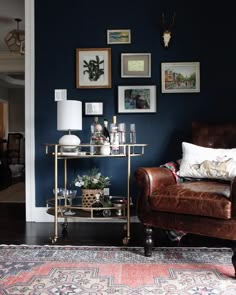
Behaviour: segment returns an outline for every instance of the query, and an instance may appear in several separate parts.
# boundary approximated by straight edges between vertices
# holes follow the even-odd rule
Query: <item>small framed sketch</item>
[[[162,91],[162,93],[189,93],[200,92],[200,62],[177,62],[175,63],[162,63],[161,66]]]
[[[76,88],[111,88],[111,48],[76,48]]]
[[[117,29],[115,30],[107,30],[107,44],[130,44],[131,42],[131,31],[126,29]]]
[[[156,86],[154,85],[145,85],[143,86],[118,86],[118,113],[152,113],[156,112]]]
[[[87,115],[96,116],[103,115],[103,103],[101,102],[86,102],[85,105],[85,115]]]
[[[151,54],[149,53],[122,53],[121,56],[121,77],[124,78],[147,78],[151,77]]]

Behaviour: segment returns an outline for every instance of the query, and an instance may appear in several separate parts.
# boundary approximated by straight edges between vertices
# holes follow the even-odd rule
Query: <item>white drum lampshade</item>
[[[80,144],[80,139],[77,135],[72,135],[71,132],[73,130],[82,130],[82,105],[81,101],[69,100],[63,100],[57,102],[57,130],[68,131],[69,131],[69,134],[62,136],[59,140],[59,144],[64,145],[76,146]]]

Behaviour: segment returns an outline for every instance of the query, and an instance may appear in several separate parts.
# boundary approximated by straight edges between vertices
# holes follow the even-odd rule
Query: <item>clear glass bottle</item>
[[[116,118],[116,116],[113,116],[112,124],[110,124],[110,133],[111,149],[111,153],[114,154],[119,154],[119,136],[117,123]]]
[[[125,154],[125,146],[123,146],[121,145],[126,143],[126,128],[125,123],[119,123],[118,125],[119,141],[120,146],[119,149],[119,153],[121,154]]]
[[[134,123],[133,123],[131,124],[130,125],[130,143],[132,144],[136,144],[136,128]],[[133,145],[131,152],[134,153],[134,147]]]
[[[95,146],[94,146],[96,141],[94,129],[94,125],[91,125],[90,128],[90,153],[91,155],[95,154]]]
[[[94,131],[96,129],[96,125],[99,124],[99,121],[97,116],[95,116],[93,121]]]
[[[97,128],[97,132],[96,129],[94,133],[95,145],[102,145],[100,146],[95,146],[95,154],[101,154],[101,150],[102,146],[106,143],[106,139],[102,133],[102,130],[98,129]]]
[[[100,200],[100,194],[97,194],[95,195],[96,199],[95,201],[91,206],[93,209],[94,207],[93,211],[93,215],[94,217],[98,217],[102,216],[103,212],[102,207],[103,209],[103,204]],[[95,209],[96,208],[98,209]]]

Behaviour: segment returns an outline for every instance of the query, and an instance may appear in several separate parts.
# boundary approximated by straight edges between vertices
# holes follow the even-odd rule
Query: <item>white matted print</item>
[[[76,48],[76,88],[111,88],[111,48]]]
[[[171,93],[200,92],[200,62],[178,62],[176,63],[161,63],[162,89],[162,93]]]
[[[149,53],[122,53],[121,56],[121,77],[124,78],[138,78],[142,77],[143,78],[147,78],[151,77],[151,54]]]
[[[93,115],[91,116],[98,115],[103,115],[103,103],[101,102],[86,102],[85,105],[85,115]]]
[[[118,113],[152,113],[156,112],[156,100],[157,102],[156,93],[156,86],[154,85],[145,85],[141,86],[118,86]]]

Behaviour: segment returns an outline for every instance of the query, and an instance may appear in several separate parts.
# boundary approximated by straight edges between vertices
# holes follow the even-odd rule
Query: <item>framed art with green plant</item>
[[[76,88],[112,88],[111,81],[111,48],[76,48]]]

